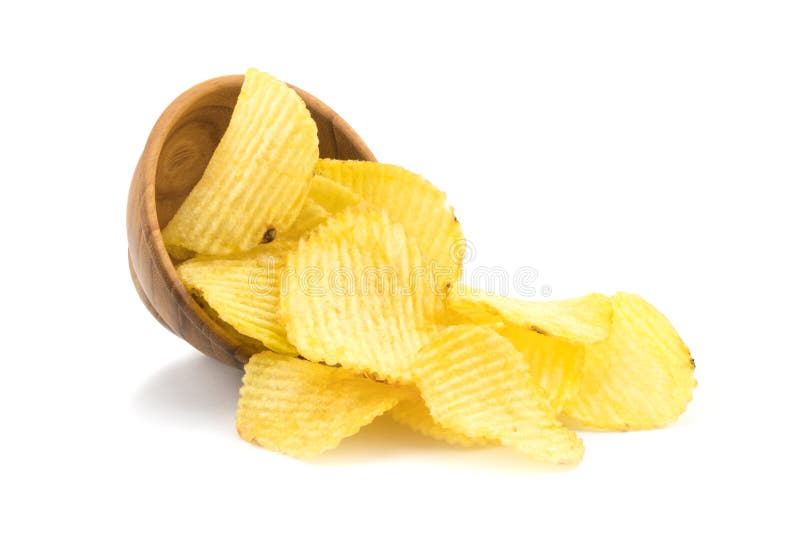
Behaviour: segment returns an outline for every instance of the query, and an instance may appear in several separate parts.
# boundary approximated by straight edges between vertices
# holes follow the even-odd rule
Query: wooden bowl
[[[194,86],[174,100],[161,115],[152,130],[136,167],[129,191],[127,214],[128,254],[130,273],[135,287],[144,305],[161,324],[203,353],[229,365],[242,366],[254,350],[240,343],[198,305],[179,280],[176,270],[164,246],[161,230],[171,218],[201,176],[215,148],[226,129],[243,82],[243,75],[232,75],[212,79]],[[373,154],[353,129],[327,105],[299,88],[294,88],[306,104],[317,124],[321,157],[375,161]]]

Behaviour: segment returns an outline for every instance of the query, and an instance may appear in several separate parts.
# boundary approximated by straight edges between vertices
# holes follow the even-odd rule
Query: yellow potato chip
[[[441,300],[430,280],[430,272],[422,263],[417,246],[408,238],[400,225],[392,222],[384,212],[359,206],[345,209],[334,216],[301,241],[296,249],[289,254],[286,272],[286,290],[281,299],[281,315],[285,322],[289,340],[305,358],[315,361],[341,365],[351,370],[368,373],[377,378],[408,382],[411,364],[419,348],[426,343],[436,327],[437,308],[441,308]]]
[[[211,307],[221,320],[230,325],[243,335],[256,339],[273,351],[295,355],[297,351],[287,340],[284,326],[279,314],[281,276],[289,250],[296,246],[293,242],[277,241],[269,244],[260,245],[249,251],[226,257],[206,257],[200,256],[182,263],[177,269],[180,279],[189,291],[198,295]]]
[[[417,393],[414,397],[402,400],[389,412],[392,418],[399,423],[404,425],[421,434],[455,445],[466,446],[489,445],[494,443],[490,440],[482,437],[474,438],[443,426],[434,420],[423,400]]]
[[[185,248],[173,245],[167,245],[166,247],[169,254],[173,262],[178,263],[190,259],[196,255],[195,252]]]
[[[585,350],[583,344],[571,342],[563,338],[544,335],[526,328],[497,321],[498,317],[491,315],[487,317],[479,317],[477,322],[449,308],[440,316],[439,321],[442,326],[471,325],[480,325],[490,327],[507,339],[525,356],[530,368],[531,374],[535,381],[542,389],[556,412],[561,412],[566,401],[575,395],[582,375],[585,361]],[[486,318],[496,322],[485,322]]]
[[[556,301],[527,301],[494,295],[459,283],[450,288],[447,295],[447,306],[454,311],[468,317],[476,323],[494,323],[501,321],[507,324],[512,324],[544,334],[562,337],[574,342],[593,342],[602,340],[608,337],[611,321],[611,305],[608,297],[598,294],[590,294],[583,297]]]
[[[496,330],[511,342],[525,356],[534,380],[545,393],[551,405],[556,412],[561,412],[566,402],[576,395],[584,371],[585,357],[584,344],[574,343],[562,338],[544,335],[515,325],[507,325]]]
[[[282,237],[287,240],[298,239],[302,237],[330,217],[329,211],[313,200],[309,198],[307,198],[300,212],[290,228],[286,231]],[[281,239],[276,234],[275,238]]]
[[[451,308],[445,303],[440,312],[438,318],[438,322],[440,326],[476,325],[488,326],[497,329],[502,327],[505,325],[499,317],[494,321],[479,320],[485,318],[477,318],[478,320],[474,320],[472,317],[459,313]]]
[[[347,187],[324,176],[318,174],[313,177],[311,188],[309,192],[308,197],[323,207],[332,214],[340,211],[348,207],[357,205],[364,200],[361,197]]]
[[[300,211],[311,184],[314,166],[318,158],[317,128],[302,99],[289,87],[267,74],[251,69],[247,73],[228,127],[200,179],[162,233],[166,245],[174,250],[186,249],[204,254],[221,255],[247,250],[260,243],[270,228],[279,235],[290,227]]]
[[[345,438],[352,435],[375,418],[395,406],[404,394],[399,388],[354,375],[344,369],[331,367],[289,356],[263,352],[252,356],[246,365],[236,417],[237,430],[242,438],[260,446],[298,458],[307,458],[334,448]]]
[[[639,296],[619,292],[611,298],[613,309],[611,332],[607,340],[586,346],[586,366],[578,393],[565,407],[566,414],[585,426],[602,429],[628,430],[656,428],[676,420],[691,399],[696,382],[694,375],[694,362],[688,350],[669,321],[651,305]]]
[[[526,358],[510,342],[488,327],[472,325],[450,326],[439,332],[428,345],[422,348],[414,364],[413,378],[434,420],[444,426],[474,438],[487,438],[511,446],[539,461],[570,464],[579,462],[583,455],[583,444],[575,433],[568,430],[557,419],[557,415],[547,400],[546,395],[532,380]]]
[[[209,316],[212,320],[216,323],[234,340],[238,350],[238,355],[248,355],[268,350],[266,346],[260,341],[245,335],[238,331],[230,324],[220,318],[218,313],[206,302],[199,291],[190,290],[194,299],[198,304]]]
[[[316,168],[316,173],[347,187],[373,206],[387,211],[391,219],[403,225],[408,236],[416,240],[424,261],[433,263],[437,278],[437,286],[441,287],[460,278],[464,251],[464,239],[460,225],[446,202],[446,195],[422,177],[398,166],[369,162],[320,159]]]

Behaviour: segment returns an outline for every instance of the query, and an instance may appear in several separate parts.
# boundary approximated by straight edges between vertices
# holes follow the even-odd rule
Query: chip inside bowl
[[[288,86],[267,74],[250,69],[247,73],[228,127],[213,154],[203,175],[162,232],[166,246],[180,252],[187,250],[200,254],[219,255],[245,251],[259,244],[270,227],[278,234],[290,227],[300,212],[311,184],[314,168],[319,155],[316,125],[301,98]]]

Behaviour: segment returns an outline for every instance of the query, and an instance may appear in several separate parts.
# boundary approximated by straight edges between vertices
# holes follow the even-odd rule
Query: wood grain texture
[[[226,129],[243,81],[243,75],[232,75],[212,79],[197,85],[181,95],[166,108],[153,128],[134,172],[128,196],[127,221],[129,266],[134,285],[145,306],[160,323],[203,353],[224,363],[241,367],[252,353],[206,313],[182,285],[161,237],[161,231],[200,178],[215,148]],[[327,105],[299,88],[293,87],[305,102],[318,126],[320,157],[375,161],[373,154],[353,129]]]

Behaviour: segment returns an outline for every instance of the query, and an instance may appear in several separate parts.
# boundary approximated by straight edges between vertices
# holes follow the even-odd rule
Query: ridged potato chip
[[[182,263],[177,269],[179,277],[187,289],[201,297],[211,307],[221,320],[230,325],[242,334],[260,341],[267,348],[280,353],[296,354],[297,350],[287,341],[285,328],[279,314],[279,307],[281,284],[281,274],[285,266],[287,253],[297,244],[291,242],[278,241],[268,244],[260,245],[249,251],[225,257],[206,257],[200,256]]]
[[[572,464],[580,461],[583,455],[583,444],[575,433],[565,428],[558,420],[544,393],[532,380],[526,358],[512,344],[489,327],[470,325],[448,327],[439,332],[428,345],[422,348],[414,364],[413,378],[434,420],[444,426],[474,438],[487,438],[511,446],[536,460],[554,463]]]
[[[585,350],[583,344],[571,342],[563,338],[544,335],[530,329],[502,322],[501,318],[490,314],[486,316],[474,316],[476,321],[447,307],[439,319],[442,326],[473,325],[481,325],[491,328],[510,341],[526,357],[533,379],[542,389],[556,412],[561,412],[567,400],[576,394],[583,372],[585,361]]]
[[[238,331],[233,326],[222,319],[219,315],[204,299],[200,291],[190,290],[194,299],[198,304],[219,327],[226,332],[227,335],[234,340],[241,354],[252,354],[268,350],[266,346],[260,341],[245,335]]]
[[[330,212],[312,199],[307,198],[298,216],[288,230],[281,236],[285,240],[299,239],[326,220],[331,216]]]
[[[252,356],[246,365],[236,417],[236,426],[241,438],[257,445],[298,458],[308,458],[334,448],[345,438],[356,433],[376,417],[389,410],[404,396],[399,388],[355,375],[343,369],[331,367],[289,356],[263,352]]]
[[[495,442],[483,437],[471,437],[452,429],[443,426],[433,419],[423,399],[416,393],[413,397],[402,400],[389,412],[392,418],[399,423],[419,433],[454,445],[467,446],[489,445]]]
[[[167,245],[166,247],[171,258],[173,262],[179,263],[186,260],[190,259],[197,255],[194,251],[181,247],[174,245]]]
[[[436,327],[437,310],[441,308],[441,300],[430,280],[430,271],[423,265],[417,246],[408,238],[400,225],[392,222],[384,212],[360,206],[344,209],[299,242],[297,249],[289,254],[286,273],[286,291],[281,300],[281,315],[286,324],[288,338],[305,358],[371,374],[377,378],[407,383],[410,375],[410,366],[419,348],[426,343]]]
[[[687,348],[669,321],[651,305],[637,295],[619,293],[611,298],[613,312],[610,336],[604,341],[586,346],[586,362],[585,371],[577,395],[566,404],[565,413],[585,426],[601,429],[625,430],[657,428],[675,421],[691,400],[696,381],[694,377],[694,362]]]
[[[551,405],[556,412],[561,412],[567,401],[573,398],[577,393],[584,370],[585,362],[585,349],[583,344],[571,342],[559,337],[548,336],[514,325],[506,325],[497,329],[498,333],[510,341],[526,358],[533,379],[545,393]]]
[[[565,338],[571,341],[588,343],[602,340],[608,337],[611,323],[611,305],[608,297],[598,294],[590,294],[582,297],[557,301],[525,301],[496,295],[458,283],[451,287],[447,294],[447,306],[454,311],[468,317],[476,323],[494,323],[501,321],[507,324],[513,324],[546,335],[551,335]]]
[[[461,227],[447,203],[446,195],[422,177],[398,166],[371,162],[320,159],[316,167],[316,173],[347,187],[375,207],[386,210],[392,220],[401,224],[409,236],[417,241],[424,261],[433,263],[437,274],[437,286],[444,287],[447,283],[460,279],[464,249],[464,239]]]
[[[308,197],[323,207],[332,214],[340,211],[348,207],[357,205],[364,200],[361,197],[349,188],[322,175],[317,174],[313,177],[311,188],[309,192]]]
[[[311,184],[314,168],[319,155],[316,125],[301,98],[286,85],[267,74],[250,69],[247,73],[228,127],[213,154],[203,175],[162,233],[166,245],[178,253],[182,248],[208,255],[222,255],[247,250],[259,244],[271,228],[279,235],[288,228],[299,214]]]

